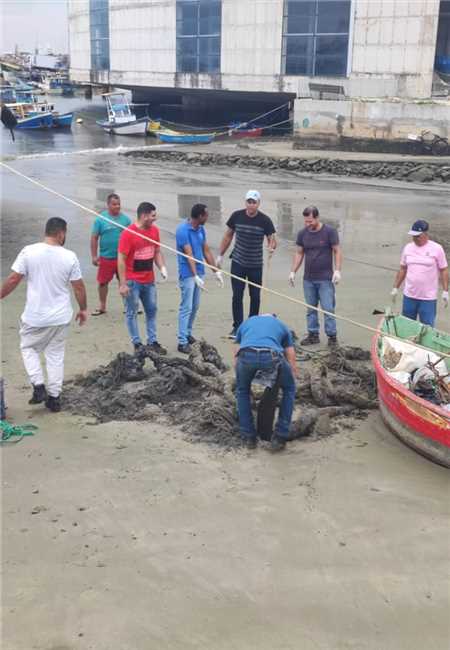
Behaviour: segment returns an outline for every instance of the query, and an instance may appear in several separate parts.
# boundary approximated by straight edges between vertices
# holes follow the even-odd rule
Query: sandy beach
[[[179,429],[149,422],[113,422],[97,425],[94,420],[66,413],[50,414],[43,408],[28,406],[30,391],[19,354],[17,324],[24,305],[25,285],[2,302],[2,374],[5,380],[9,422],[37,424],[37,434],[2,450],[4,648],[11,650],[254,650],[441,650],[449,644],[448,544],[450,533],[447,471],[415,454],[390,434],[376,411],[351,430],[319,440],[294,440],[280,456],[263,450],[227,452],[202,442],[192,443]],[[293,246],[305,204],[318,204],[324,221],[338,227],[344,250],[343,280],[338,290],[337,312],[374,328],[378,320],[371,312],[389,303],[389,293],[409,227],[415,219],[426,218],[436,239],[449,249],[448,190],[421,192],[407,186],[379,187],[345,180],[300,178],[288,173],[196,168],[145,162],[112,154],[66,158],[16,160],[12,164],[23,173],[94,209],[102,208],[106,194],[113,190],[121,194],[123,210],[132,216],[139,201],[151,200],[158,208],[162,241],[173,246],[176,225],[194,202],[203,201],[211,208],[207,231],[211,246],[216,251],[229,213],[242,206],[245,190],[255,186],[263,195],[261,209],[274,219],[281,243],[265,280],[268,287],[302,298],[300,277],[294,291],[287,282]],[[88,289],[90,311],[96,307],[95,268],[90,265],[88,241],[93,217],[7,173],[3,175],[2,278],[22,246],[40,240],[47,217],[62,216],[69,222],[67,246],[79,255]],[[90,319],[85,327],[72,326],[66,350],[66,380],[110,361],[119,351],[131,351],[116,287],[111,290],[108,315]],[[221,292],[210,277],[195,331],[216,347],[230,363],[231,291],[228,282]],[[178,295],[175,255],[166,253],[170,281],[158,284],[160,342],[175,354]],[[305,331],[305,311],[280,298],[264,296],[264,310],[274,311],[300,335]],[[371,336],[366,330],[339,322],[340,341],[369,349]],[[448,330],[449,314],[440,309],[437,327]]]

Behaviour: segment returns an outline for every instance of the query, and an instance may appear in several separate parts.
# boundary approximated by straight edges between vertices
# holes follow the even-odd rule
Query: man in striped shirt
[[[237,330],[243,321],[243,299],[245,288],[245,279],[261,286],[263,274],[263,243],[266,236],[270,255],[273,253],[276,247],[275,229],[272,220],[259,210],[261,195],[257,190],[251,190],[246,193],[245,209],[233,212],[227,223],[227,230],[221,243],[217,260],[217,266],[220,267],[223,257],[235,236],[234,248],[231,254],[231,273],[242,280],[235,278],[231,280],[233,296],[232,302],[233,318],[233,327],[229,337],[234,339]],[[260,303],[260,289],[249,285],[250,303],[249,317],[259,315]]]

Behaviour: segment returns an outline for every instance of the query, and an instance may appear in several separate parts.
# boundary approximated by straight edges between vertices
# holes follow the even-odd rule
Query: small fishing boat
[[[161,131],[157,134],[160,141],[164,143],[179,144],[209,144],[214,140],[215,134],[190,134],[178,133],[165,131]]]
[[[71,112],[61,114],[57,112],[53,112],[52,115],[53,115],[54,123],[53,128],[70,128],[73,120],[73,113]]]
[[[417,395],[392,375],[383,362],[383,339],[389,341],[386,335],[393,335],[406,341],[417,343],[433,350],[439,358],[440,353],[450,354],[450,335],[401,316],[387,316],[382,319],[379,333],[373,338],[372,349],[372,358],[377,380],[380,411],[386,424],[399,439],[419,453],[439,464],[450,467],[450,410],[443,405],[435,404]],[[441,358],[450,373],[450,358]]]
[[[107,108],[107,120],[98,120],[97,124],[102,127],[105,131],[118,135],[146,135],[149,121],[148,117],[139,118],[132,112],[125,93],[117,92],[103,94],[102,96],[106,102]]]
[[[62,114],[54,110],[54,106],[45,102],[39,103],[35,101],[33,103],[27,102],[19,102],[6,104],[12,111],[17,119],[17,128],[22,129],[42,129],[47,130],[51,128],[70,128],[73,120],[73,112]]]
[[[228,136],[235,138],[258,137],[262,136],[263,132],[263,127],[249,127],[247,123],[232,123],[228,132]]]
[[[22,117],[18,117],[17,122],[16,129],[28,129],[37,130],[35,129],[46,130],[54,128],[54,120],[53,116],[51,112],[42,112],[35,114],[28,114],[28,115],[24,113]]]

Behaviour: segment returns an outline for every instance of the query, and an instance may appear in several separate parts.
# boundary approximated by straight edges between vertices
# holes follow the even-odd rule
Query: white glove
[[[162,277],[165,282],[168,278],[168,274],[167,269],[165,266],[162,266],[160,270],[161,277]]]
[[[395,302],[398,292],[398,288],[394,287],[393,287],[390,293],[391,297],[392,297],[392,301]]]
[[[224,286],[224,282],[223,275],[221,271],[216,271],[214,272],[215,278],[220,288],[223,288]]]
[[[217,268],[221,268],[222,263],[223,259],[223,256],[219,255],[218,255],[216,259],[216,264]]]
[[[335,270],[332,277],[332,283],[336,285],[340,282],[341,278],[341,273],[339,270]]]
[[[291,271],[289,275],[289,283],[293,288],[295,285],[295,272]]]
[[[202,290],[206,289],[205,288],[205,282],[200,276],[196,275],[195,274],[194,278],[196,286]]]
[[[442,299],[445,308],[448,307],[449,301],[449,292],[447,291],[443,291],[442,294]]]

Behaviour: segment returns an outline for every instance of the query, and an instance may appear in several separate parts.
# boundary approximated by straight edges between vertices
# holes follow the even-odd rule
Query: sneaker
[[[145,357],[146,353],[145,347],[140,341],[139,343],[135,343],[133,344],[134,348],[134,352],[135,356],[139,359],[143,359]]]
[[[228,338],[234,340],[236,337],[236,330],[234,327],[229,334],[228,337]]]
[[[46,388],[44,384],[38,385],[33,385],[33,393],[31,399],[27,402],[30,404],[38,404],[44,402],[47,398],[47,393]]]
[[[271,439],[271,443],[270,448],[272,452],[277,452],[281,451],[285,448],[286,444],[286,440],[285,439],[278,436],[278,435],[274,434]]]
[[[60,396],[55,397],[53,396],[48,396],[45,405],[50,411],[55,412],[59,412],[61,409],[60,400]]]
[[[320,342],[319,335],[315,333],[311,333],[309,332],[306,337],[301,340],[300,343],[301,346],[305,346],[317,344]]]
[[[250,438],[246,438],[243,442],[244,445],[246,449],[250,449],[252,450],[256,448],[257,446],[257,441],[256,437],[252,437]]]
[[[149,350],[157,353],[161,355],[167,355],[167,350],[156,341],[152,342],[154,343],[149,344],[146,346]]]
[[[188,343],[191,345],[195,343],[196,341],[196,340],[193,336],[189,335],[188,338]]]
[[[189,344],[178,344],[177,351],[183,354],[189,355],[191,352],[191,348]]]
[[[328,339],[328,346],[332,348],[334,348],[338,346],[337,336],[336,335],[334,336],[329,336]]]

